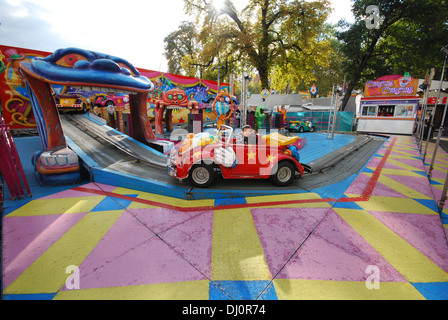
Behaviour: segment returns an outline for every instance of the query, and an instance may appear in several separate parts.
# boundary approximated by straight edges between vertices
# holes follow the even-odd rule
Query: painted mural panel
[[[18,70],[21,61],[29,61],[36,57],[45,57],[51,54],[51,52],[47,52],[23,48],[0,45],[0,98],[5,122],[9,125],[11,129],[28,129],[37,128],[31,105],[24,81]],[[203,121],[217,119],[208,103],[212,102],[218,91],[218,82],[189,77],[139,68],[137,68],[142,75],[147,77],[154,83],[155,87],[154,91],[150,95],[148,101],[148,117],[153,121],[154,113],[154,99],[160,99],[163,94],[169,90],[175,88],[179,88],[185,91],[189,99],[198,102],[203,110]],[[103,96],[108,93],[98,90],[91,91],[91,88],[74,88],[70,87],[53,85],[55,95],[70,94],[80,95],[90,100],[92,105],[92,112],[99,114],[104,114],[104,112],[98,112],[98,107],[95,102],[98,96]],[[173,111],[173,123],[186,123],[188,119],[188,110],[184,109],[179,109]],[[231,86],[227,83],[220,83],[220,89],[228,93]],[[127,112],[125,106],[123,111]],[[117,92],[117,95],[123,95]]]
[[[211,105],[218,91],[218,82],[183,76],[169,73],[165,73],[137,68],[141,74],[147,77],[153,82],[155,89],[150,94],[149,101],[150,105],[148,115],[151,119],[155,117],[154,110],[154,101],[162,98],[163,93],[175,88],[179,88],[185,91],[189,100],[198,102],[202,111],[204,121],[215,120],[216,116],[212,110]],[[187,123],[188,119],[189,110],[180,108],[174,110],[172,114],[173,119],[173,123]],[[220,83],[220,90],[229,93],[230,89],[230,83]]]
[[[25,81],[19,72],[19,66],[22,61],[29,61],[36,57],[46,57],[51,53],[27,49],[0,45],[0,97],[5,123],[12,129],[27,129],[36,128],[36,124],[32,108],[26,88]]]

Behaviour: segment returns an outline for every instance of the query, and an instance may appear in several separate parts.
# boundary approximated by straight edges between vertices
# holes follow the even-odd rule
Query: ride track
[[[90,180],[100,182],[93,168],[100,168],[108,173],[107,180],[102,182],[123,186],[123,182],[120,177],[124,177],[133,184],[143,191],[172,196],[189,200],[217,198],[235,198],[309,192],[323,187],[339,189],[337,184],[358,173],[384,142],[384,138],[364,135],[356,136],[353,142],[304,165],[307,172],[304,176],[293,181],[292,185],[285,187],[275,187],[267,180],[262,179],[238,180],[226,180],[222,178],[217,178],[216,182],[211,188],[196,188],[188,182],[181,183],[167,173],[167,156],[115,130],[92,119],[88,115],[72,114],[61,114],[60,117],[64,132],[71,147],[78,153],[90,175]]]

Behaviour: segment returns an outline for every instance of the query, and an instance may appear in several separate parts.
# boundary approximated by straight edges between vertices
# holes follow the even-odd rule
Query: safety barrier
[[[31,193],[15,144],[9,127],[5,122],[3,116],[0,116],[0,174],[3,178],[5,184],[8,189],[13,200],[21,199],[25,197],[25,189],[28,197],[31,197]],[[0,197],[0,202],[3,203],[3,191]]]

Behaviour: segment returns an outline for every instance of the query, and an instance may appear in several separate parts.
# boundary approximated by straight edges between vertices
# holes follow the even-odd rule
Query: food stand
[[[418,79],[413,78],[407,73],[404,75],[390,75],[381,77],[373,81],[368,81],[365,86],[364,95],[361,99],[358,112],[358,132],[386,133],[391,134],[412,134],[413,132],[419,107],[419,97],[417,93],[418,85]]]

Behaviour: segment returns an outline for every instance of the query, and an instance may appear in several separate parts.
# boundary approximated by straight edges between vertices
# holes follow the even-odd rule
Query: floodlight
[[[448,45],[444,47],[440,50],[443,52],[447,55],[448,55]]]

